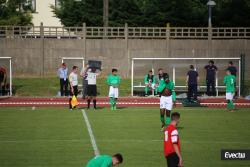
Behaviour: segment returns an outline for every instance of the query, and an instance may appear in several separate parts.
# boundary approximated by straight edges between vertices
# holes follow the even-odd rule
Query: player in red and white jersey
[[[177,129],[176,128],[177,124],[179,123],[180,115],[178,112],[173,112],[171,115],[171,122],[166,128],[164,134],[164,155],[167,161],[167,163],[168,167],[182,167],[183,165],[180,147],[180,141]]]

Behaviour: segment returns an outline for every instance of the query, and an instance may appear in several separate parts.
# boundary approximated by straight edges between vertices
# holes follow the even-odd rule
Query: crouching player
[[[116,110],[116,106],[119,93],[118,87],[120,83],[120,77],[121,76],[117,75],[118,70],[116,69],[112,69],[112,74],[110,74],[107,78],[107,84],[108,84],[110,88],[109,89],[109,96],[110,100],[111,110]]]
[[[160,93],[161,97],[160,98],[160,119],[162,124],[161,129],[163,131],[165,126],[169,125],[171,121],[170,117],[171,111],[173,107],[174,104],[175,106],[176,96],[176,95],[174,91],[174,84],[169,78],[167,74],[166,77],[164,79],[165,82],[160,82],[158,89]],[[164,122],[164,117],[166,113],[166,118]]]
[[[112,167],[122,163],[123,162],[123,158],[121,154],[118,153],[112,156],[113,157],[106,155],[101,155],[97,156],[89,161],[86,166],[87,167]]]
[[[183,165],[182,157],[180,147],[180,141],[177,129],[176,128],[177,124],[179,123],[180,115],[178,112],[173,112],[171,115],[171,122],[169,126],[165,129],[164,136],[164,154],[167,161],[167,166],[170,167],[182,167]]]
[[[226,86],[226,95],[227,105],[227,109],[229,112],[231,112],[229,111],[234,112],[234,108],[233,99],[235,91],[235,85],[236,81],[235,76],[231,74],[230,70],[227,70],[226,73],[227,74],[224,78],[224,83]]]
[[[147,75],[144,76],[144,81],[145,87],[144,91],[145,89],[145,96],[146,96],[150,95],[148,94],[150,89],[153,91],[155,91],[155,94],[157,94],[156,84],[155,86],[156,79],[154,75],[153,76],[153,72],[154,71],[150,70]]]

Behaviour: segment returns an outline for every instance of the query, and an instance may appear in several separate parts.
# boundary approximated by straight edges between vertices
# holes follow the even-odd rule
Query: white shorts
[[[118,98],[119,94],[119,92],[118,88],[114,88],[113,86],[110,86],[109,93],[109,97]]]
[[[233,93],[229,92],[227,93],[226,94],[226,100],[233,100]]]
[[[173,104],[172,95],[170,96],[161,96],[160,101],[160,109],[163,109],[172,110],[173,106]]]

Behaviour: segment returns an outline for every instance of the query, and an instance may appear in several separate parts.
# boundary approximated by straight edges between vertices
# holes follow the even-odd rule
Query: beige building
[[[53,5],[57,6],[58,4],[58,0],[32,0],[32,7],[34,11],[33,15],[33,19],[32,21],[34,25],[35,26],[39,26],[42,21],[43,23],[43,25],[46,26],[62,26],[62,25],[59,19],[55,17],[54,12],[53,14],[51,7],[49,6]]]

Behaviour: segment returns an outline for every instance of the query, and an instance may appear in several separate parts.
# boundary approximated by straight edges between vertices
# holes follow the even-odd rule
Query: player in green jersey
[[[227,106],[227,110],[233,112],[234,112],[233,95],[234,97],[235,89],[235,84],[236,80],[235,76],[231,74],[230,70],[227,70],[226,73],[227,74],[224,78],[224,83],[226,86],[226,94]]]
[[[116,69],[112,69],[112,74],[110,74],[107,78],[107,84],[108,84],[110,88],[109,89],[109,96],[110,100],[111,110],[116,110],[116,106],[118,97],[119,96],[119,92],[118,88],[121,80],[119,75],[117,75],[118,70]]]
[[[149,90],[150,89],[152,89],[153,92],[154,90],[156,95],[157,94],[157,90],[155,86],[156,80],[155,75],[154,77],[153,72],[154,71],[150,70],[147,75],[144,76],[144,81],[145,87],[144,91],[145,89],[145,96],[148,96]]]
[[[161,96],[160,101],[160,118],[162,125],[162,130],[164,130],[165,126],[169,125],[171,121],[170,114],[174,104],[175,106],[176,99],[176,95],[174,89],[174,84],[169,78],[167,74],[166,77],[164,79],[165,82],[161,82],[158,87],[158,89],[160,93]],[[166,113],[166,118],[164,122],[164,117]]]
[[[112,167],[122,163],[123,162],[123,158],[121,154],[118,153],[112,156],[112,157],[108,155],[101,155],[97,156],[92,159],[87,163],[86,167]]]

